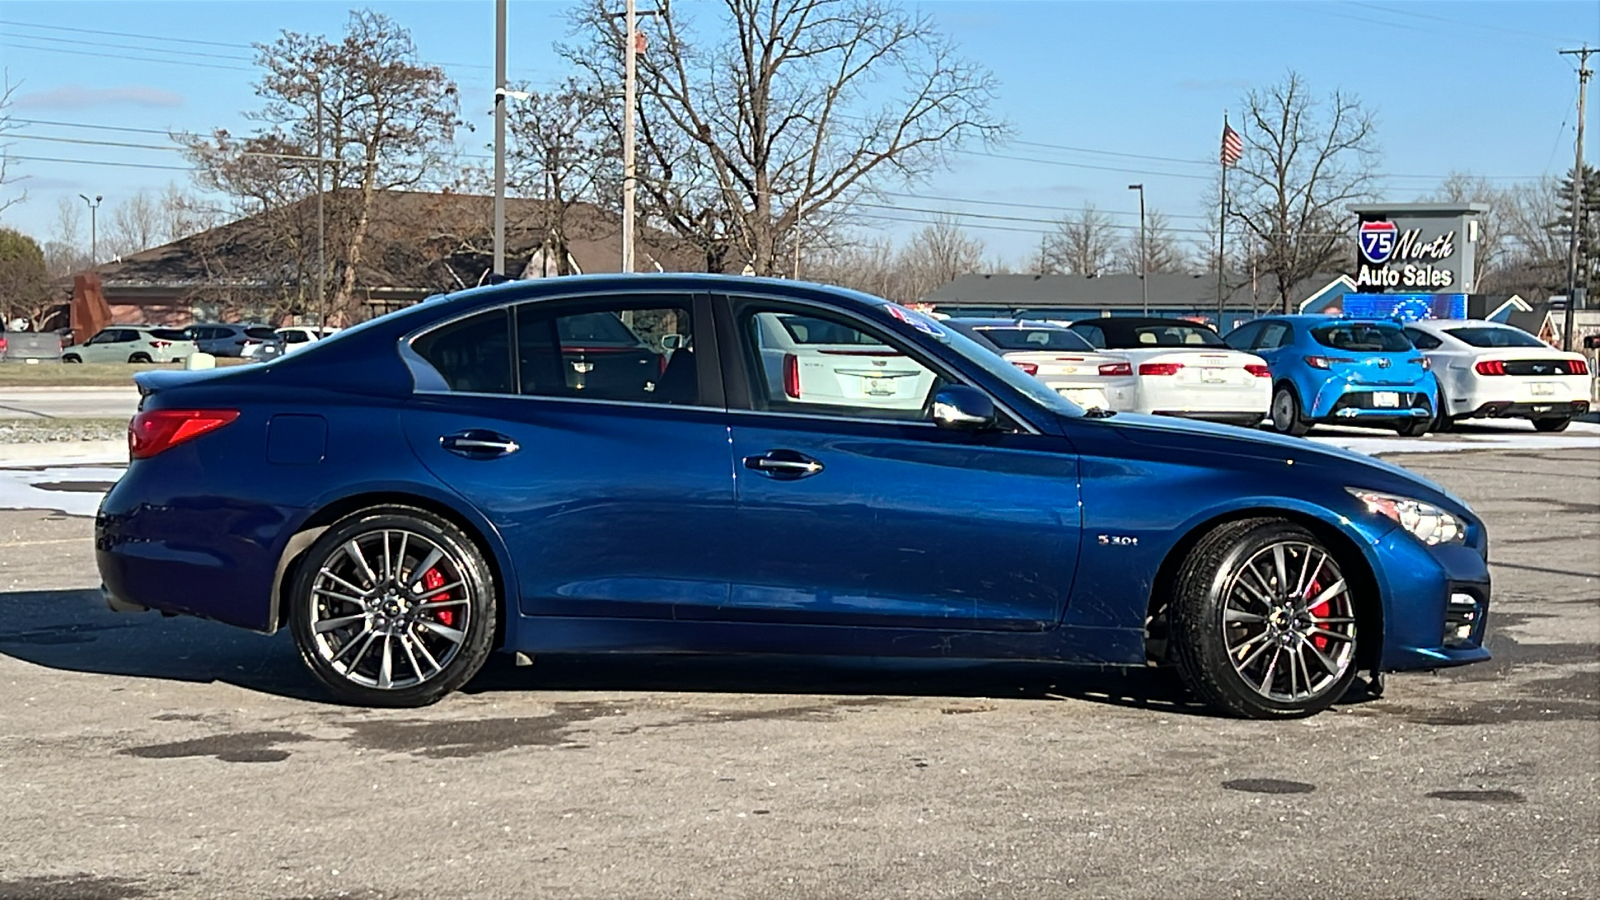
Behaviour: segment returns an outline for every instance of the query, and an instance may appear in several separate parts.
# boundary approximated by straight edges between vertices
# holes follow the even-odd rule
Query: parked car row
[[[143,324],[118,324],[105,327],[81,344],[69,344],[60,332],[6,332],[0,324],[0,361],[59,361],[65,363],[128,363],[139,364],[179,362],[198,352],[214,356],[268,361],[332,335],[341,329],[295,326],[274,329],[265,325],[204,323],[181,328]]]
[[[984,345],[1062,395],[1084,407],[1202,419],[1254,427],[1264,420],[1279,433],[1301,436],[1320,423],[1389,427],[1404,436],[1419,436],[1469,418],[1524,418],[1540,431],[1559,431],[1590,408],[1591,374],[1583,354],[1562,352],[1515,327],[1482,320],[1436,320],[1408,323],[1317,315],[1277,315],[1253,319],[1222,337],[1206,325],[1179,319],[1122,317],[1081,320],[1068,324],[1025,319],[947,318],[942,323]]]

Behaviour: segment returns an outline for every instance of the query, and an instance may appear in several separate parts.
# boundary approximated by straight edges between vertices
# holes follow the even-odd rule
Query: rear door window
[[[244,330],[245,335],[252,339],[266,341],[274,341],[278,339],[277,333],[272,329],[264,327],[249,327]]]
[[[973,330],[1004,351],[1065,351],[1086,352],[1094,349],[1082,336],[1063,328],[991,327],[980,327]]]
[[[1070,330],[1078,334],[1086,340],[1094,348],[1103,350],[1106,346],[1104,331],[1100,327],[1092,325],[1073,325]]]
[[[1515,328],[1508,327],[1477,326],[1448,329],[1450,335],[1472,346],[1483,348],[1506,347],[1532,347],[1547,348],[1545,344],[1532,335]]]
[[[694,348],[694,327],[688,301],[674,299],[607,303],[598,310],[593,303],[582,304],[541,302],[521,305],[516,312],[518,374],[523,395],[687,405],[700,404],[701,390]]]

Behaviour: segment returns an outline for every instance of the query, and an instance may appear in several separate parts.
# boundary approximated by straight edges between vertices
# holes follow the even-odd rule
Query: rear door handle
[[[772,478],[782,480],[796,480],[820,473],[824,468],[822,463],[797,451],[778,449],[759,455],[748,456],[743,459],[745,467]]]
[[[469,429],[464,431],[440,437],[440,445],[445,450],[470,459],[491,459],[505,456],[517,451],[520,447],[513,439],[493,431],[482,429]]]

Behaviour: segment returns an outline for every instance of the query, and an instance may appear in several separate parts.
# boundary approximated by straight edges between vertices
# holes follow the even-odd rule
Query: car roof
[[[1038,320],[995,317],[952,317],[941,321],[945,324],[956,326],[965,326],[975,328],[1017,328],[1069,330],[1064,326],[1058,323]]]
[[[1428,329],[1444,329],[1464,327],[1482,327],[1505,328],[1516,330],[1521,330],[1507,323],[1474,319],[1429,319],[1404,323],[1409,327],[1418,327]]]
[[[1314,325],[1344,322],[1395,326],[1400,327],[1403,323],[1387,318],[1364,316],[1350,316],[1326,314],[1270,314],[1261,316],[1250,321],[1274,320],[1306,325]]]

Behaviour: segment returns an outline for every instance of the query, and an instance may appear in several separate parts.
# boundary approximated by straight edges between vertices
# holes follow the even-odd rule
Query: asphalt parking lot
[[[524,670],[498,660],[465,692],[423,711],[367,712],[322,702],[285,633],[270,638],[195,620],[112,614],[99,605],[87,518],[38,508],[0,511],[0,898],[814,897],[1596,897],[1600,883],[1600,448],[1535,438],[1479,450],[1469,446],[1389,457],[1464,496],[1489,523],[1496,590],[1490,625],[1491,664],[1391,677],[1383,699],[1356,697],[1312,720],[1269,724],[1218,719],[1191,704],[1165,672],[1099,673],[1014,664],[925,667],[818,659],[544,659]],[[66,468],[32,480],[29,491],[92,496],[115,471]]]

